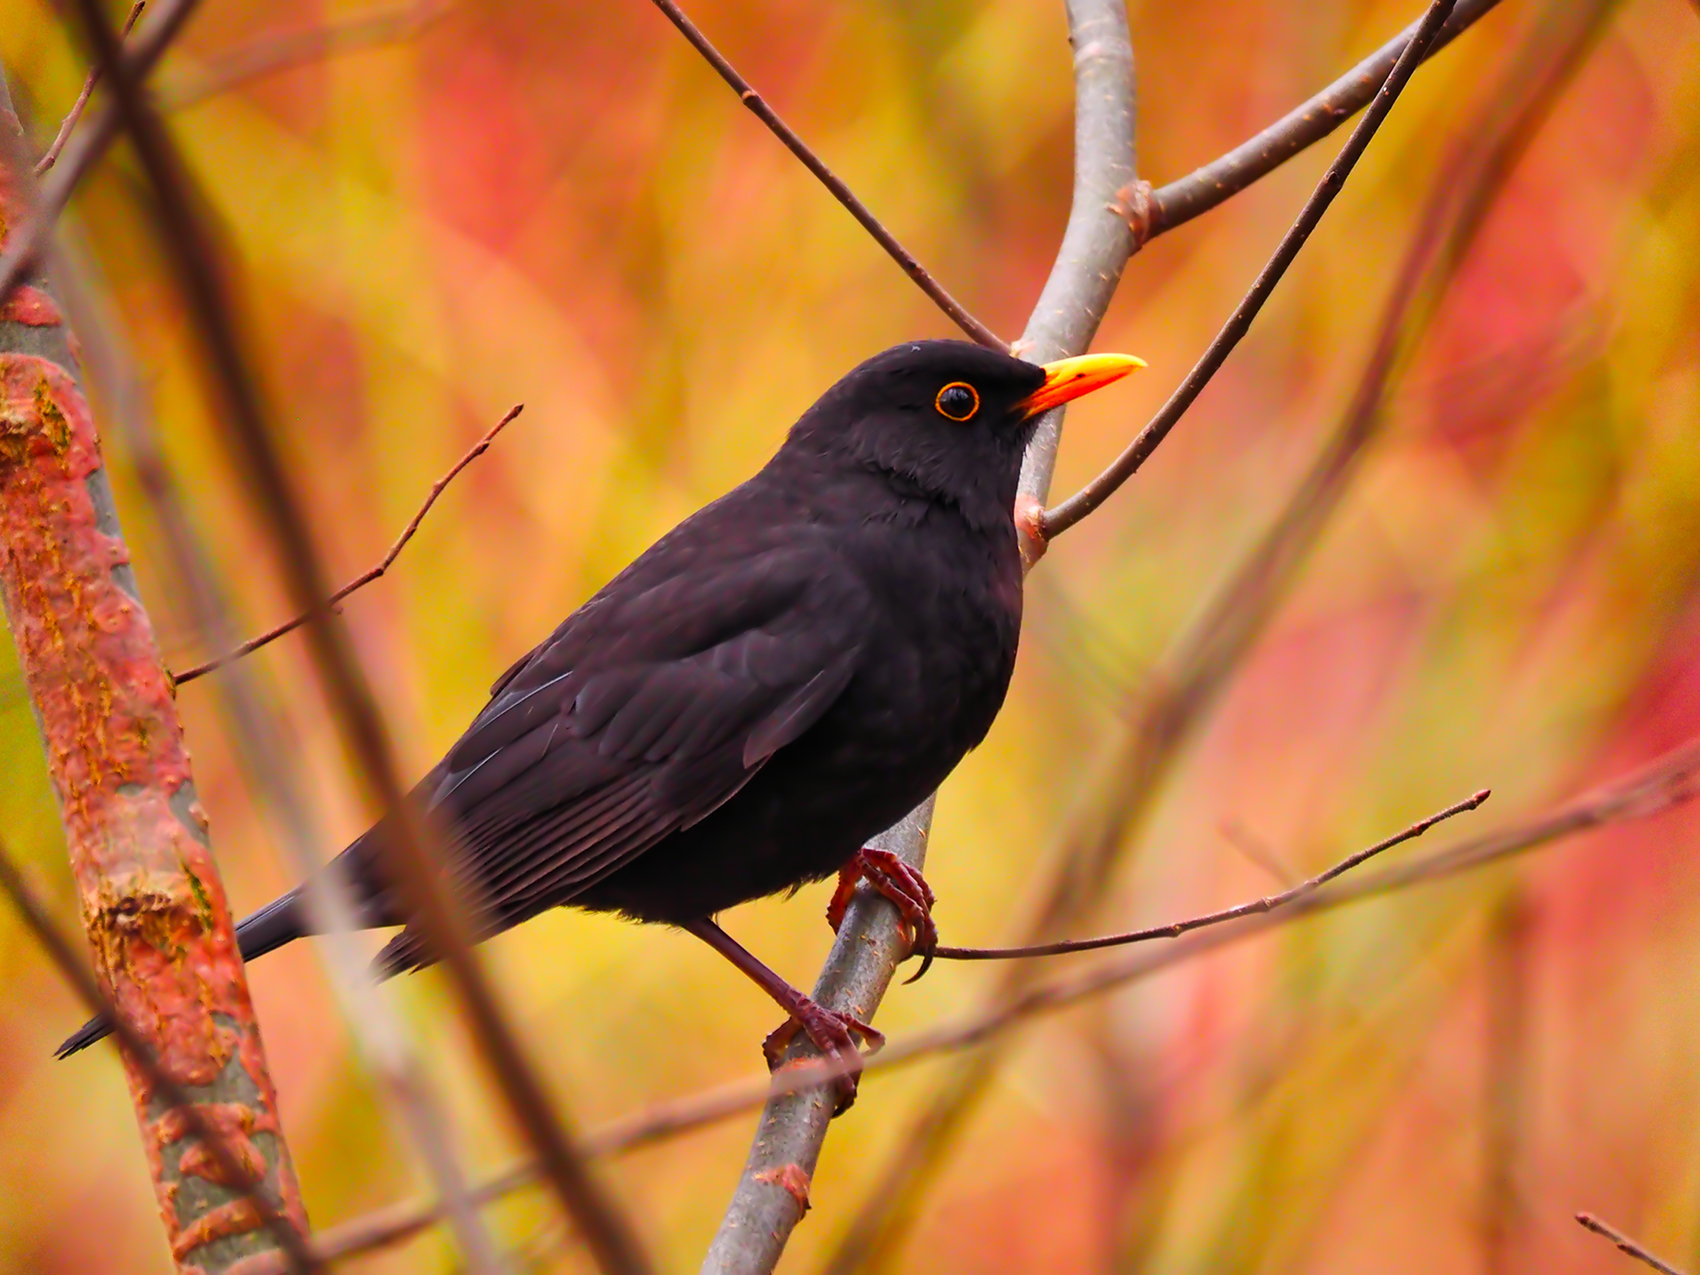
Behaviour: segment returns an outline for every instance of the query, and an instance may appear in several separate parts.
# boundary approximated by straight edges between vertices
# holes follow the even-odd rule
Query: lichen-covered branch
[[[287,480],[267,405],[251,376],[238,312],[229,299],[178,149],[141,89],[98,0],[79,0],[76,8],[97,59],[104,64],[117,110],[154,196],[150,210],[181,289],[206,361],[208,384],[223,414],[231,444],[280,543],[286,581],[295,606],[316,616],[306,635],[350,751],[383,807],[394,818],[397,836],[379,838],[383,868],[461,996],[476,1041],[512,1114],[545,1167],[545,1173],[602,1269],[622,1275],[644,1275],[650,1267],[631,1225],[589,1171],[573,1143],[568,1126],[522,1049],[471,946],[470,927],[445,878],[426,823],[402,784],[394,749],[368,683],[342,631],[330,618],[324,601],[330,590],[303,512]]]
[[[286,724],[255,668],[245,665],[228,669],[214,690],[242,768],[272,822],[297,878],[305,881],[305,911],[355,1045],[400,1125],[410,1134],[452,1228],[466,1275],[500,1275],[504,1269],[487,1225],[469,1195],[445,1108],[423,1068],[407,1025],[378,986],[369,958],[355,937],[357,911],[348,882],[321,870],[324,847],[335,844],[321,824],[308,790],[299,749],[290,746]],[[61,295],[81,339],[84,364],[111,406],[106,435],[126,454],[137,481],[157,514],[169,573],[196,630],[219,649],[233,645],[231,616],[225,593],[164,454],[144,387],[96,302],[78,283],[62,252],[49,251]]]
[[[129,564],[93,419],[78,379],[68,333],[54,298],[37,277],[17,288],[0,308],[0,594],[41,731],[97,975],[119,1012],[278,1198],[298,1230],[307,1225],[226,904],[163,661]],[[277,1246],[256,1208],[187,1130],[182,1112],[160,1094],[154,1077],[126,1051],[126,1070],[171,1247],[179,1269],[212,1273]],[[0,216],[9,228],[27,217],[29,182],[8,98],[0,103],[0,127],[8,130],[0,171]]]

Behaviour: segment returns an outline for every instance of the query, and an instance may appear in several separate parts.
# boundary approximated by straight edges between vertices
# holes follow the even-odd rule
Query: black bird
[[[732,905],[841,873],[840,907],[860,875],[900,906],[913,948],[931,949],[930,890],[895,857],[862,846],[927,796],[987,733],[1004,699],[1017,653],[1023,576],[1012,512],[1024,450],[1040,413],[1124,376],[1141,362],[1124,355],[1089,355],[1038,366],[966,342],[926,341],[895,346],[858,366],[813,404],[761,472],[671,530],[496,681],[485,709],[413,793],[451,828],[483,938],[563,904],[676,925],[702,937],[765,989],[791,1018],[767,1043],[770,1061],[799,1027],[825,1052],[853,1057],[857,1036],[877,1047],[873,1028],[818,1006],[743,949],[711,919]],[[377,958],[386,976],[433,961],[379,870],[383,820],[338,856],[371,927],[405,925]],[[247,961],[308,933],[300,888],[251,914],[236,929]],[[96,1019],[60,1047],[66,1056],[108,1033]]]

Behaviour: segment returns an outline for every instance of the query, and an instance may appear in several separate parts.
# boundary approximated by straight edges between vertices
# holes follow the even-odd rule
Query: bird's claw
[[[891,852],[865,846],[841,869],[836,888],[827,910],[827,921],[836,933],[840,927],[858,883],[864,880],[897,909],[909,955],[922,955],[921,968],[905,982],[914,982],[927,972],[938,944],[938,933],[930,913],[935,900],[933,891],[919,872]]]
[[[857,1037],[866,1043],[870,1054],[884,1047],[884,1034],[850,1015],[826,1009],[811,999],[802,998],[789,1019],[764,1040],[763,1051],[771,1070],[777,1070],[783,1059],[783,1053],[801,1030],[826,1059],[850,1068],[835,1081],[839,1096],[834,1115],[847,1111],[856,1098],[863,1057],[858,1048]]]

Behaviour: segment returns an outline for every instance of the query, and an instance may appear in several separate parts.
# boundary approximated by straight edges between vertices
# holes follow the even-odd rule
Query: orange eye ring
[[[954,421],[965,422],[973,418],[980,408],[980,398],[973,386],[961,381],[950,383],[942,387],[935,398],[935,408],[943,416]],[[968,399],[963,402],[962,391],[966,392]],[[950,400],[947,407],[947,395]],[[967,410],[961,410],[965,405]]]

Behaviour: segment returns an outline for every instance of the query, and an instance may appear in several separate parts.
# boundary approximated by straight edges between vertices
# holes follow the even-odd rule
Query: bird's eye
[[[972,418],[979,411],[980,401],[978,393],[973,387],[963,382],[953,382],[942,388],[938,393],[935,400],[936,409],[944,416],[954,421],[964,422]]]

